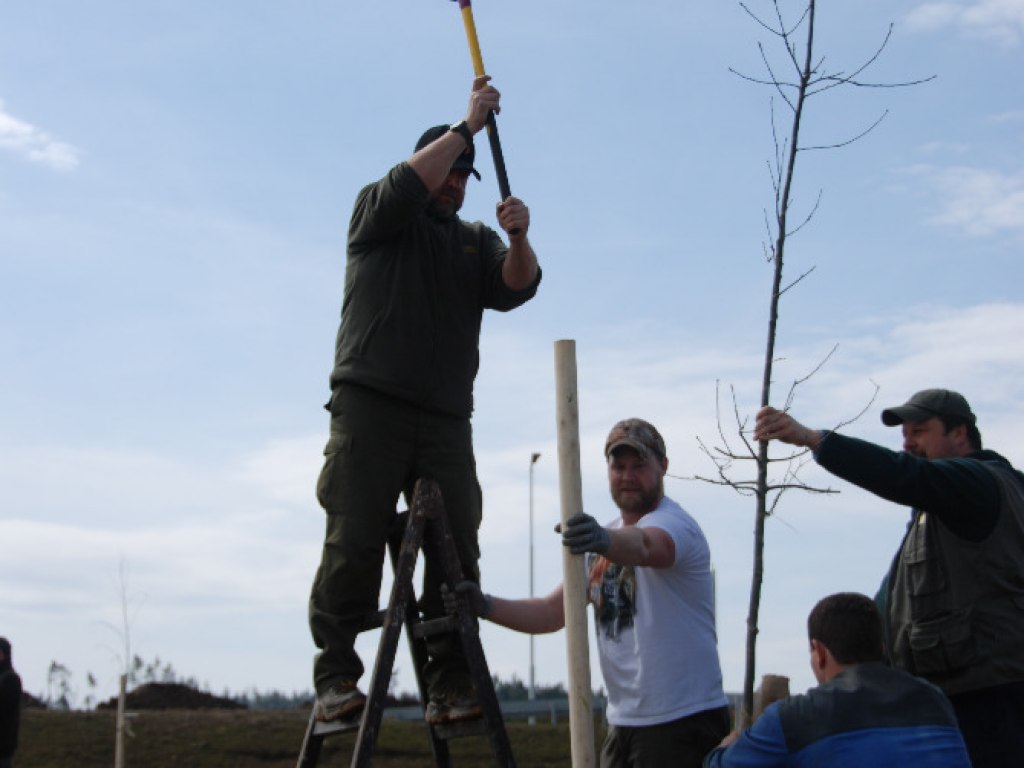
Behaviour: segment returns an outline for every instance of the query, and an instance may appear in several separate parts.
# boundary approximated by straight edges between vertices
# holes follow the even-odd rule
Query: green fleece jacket
[[[401,162],[382,179],[363,188],[357,197],[349,228],[345,285],[334,367],[329,380],[333,391],[341,382],[363,386],[437,412],[468,419],[473,409],[473,385],[479,365],[479,337],[484,309],[510,311],[535,296],[541,272],[530,287],[521,291],[510,290],[502,280],[502,266],[508,249],[495,231],[479,222],[467,223],[456,216],[439,220],[426,213],[429,192],[409,163]]]

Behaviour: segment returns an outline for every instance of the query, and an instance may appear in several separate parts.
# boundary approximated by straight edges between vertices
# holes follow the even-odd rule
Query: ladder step
[[[357,730],[360,725],[360,717],[346,720],[341,719],[327,722],[316,721],[311,732],[315,735],[322,736],[331,734],[348,732]]]
[[[368,631],[381,628],[383,626],[387,616],[387,609],[382,609],[368,616],[364,621],[360,627],[360,632]]]
[[[436,619],[420,622],[414,625],[411,630],[414,637],[419,638],[427,637],[439,634],[454,632],[458,632],[458,621],[456,617],[452,616],[445,616]]]
[[[445,616],[430,620],[419,622],[413,625],[411,631],[414,638],[423,638],[458,631],[458,619],[453,616]],[[360,632],[369,631],[383,627],[388,611],[384,609],[370,615],[361,625]]]

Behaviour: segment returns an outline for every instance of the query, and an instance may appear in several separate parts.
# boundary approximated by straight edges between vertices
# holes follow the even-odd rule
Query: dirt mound
[[[27,691],[22,692],[21,702],[22,708],[33,709],[46,709],[46,704],[41,700]]]
[[[126,708],[130,710],[199,709],[246,709],[245,705],[234,700],[216,696],[179,683],[147,683],[126,694]],[[98,705],[96,709],[117,709],[117,698],[115,697]]]

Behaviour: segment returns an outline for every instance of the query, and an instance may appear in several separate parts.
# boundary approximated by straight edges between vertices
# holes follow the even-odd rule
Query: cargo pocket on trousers
[[[914,623],[910,628],[909,640],[916,673],[922,676],[936,676],[949,675],[959,672],[974,663],[976,659],[975,643],[971,633],[969,616],[966,611],[949,612],[937,618]]]
[[[342,498],[346,485],[342,476],[342,464],[352,449],[352,436],[346,433],[332,431],[324,450],[325,460],[317,482],[316,491],[318,501],[325,511],[329,513],[338,506],[337,500]]]

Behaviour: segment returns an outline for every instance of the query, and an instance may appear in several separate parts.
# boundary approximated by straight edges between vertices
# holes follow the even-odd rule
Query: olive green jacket
[[[442,220],[427,214],[429,192],[409,163],[401,162],[382,179],[362,189],[357,198],[349,227],[345,285],[334,367],[329,380],[333,391],[341,382],[363,386],[437,412],[468,418],[473,411],[473,385],[479,365],[479,340],[483,309],[512,310],[535,296],[541,273],[525,291],[511,291],[502,280],[502,266],[508,249],[495,231],[479,222],[467,223],[455,216]]]

